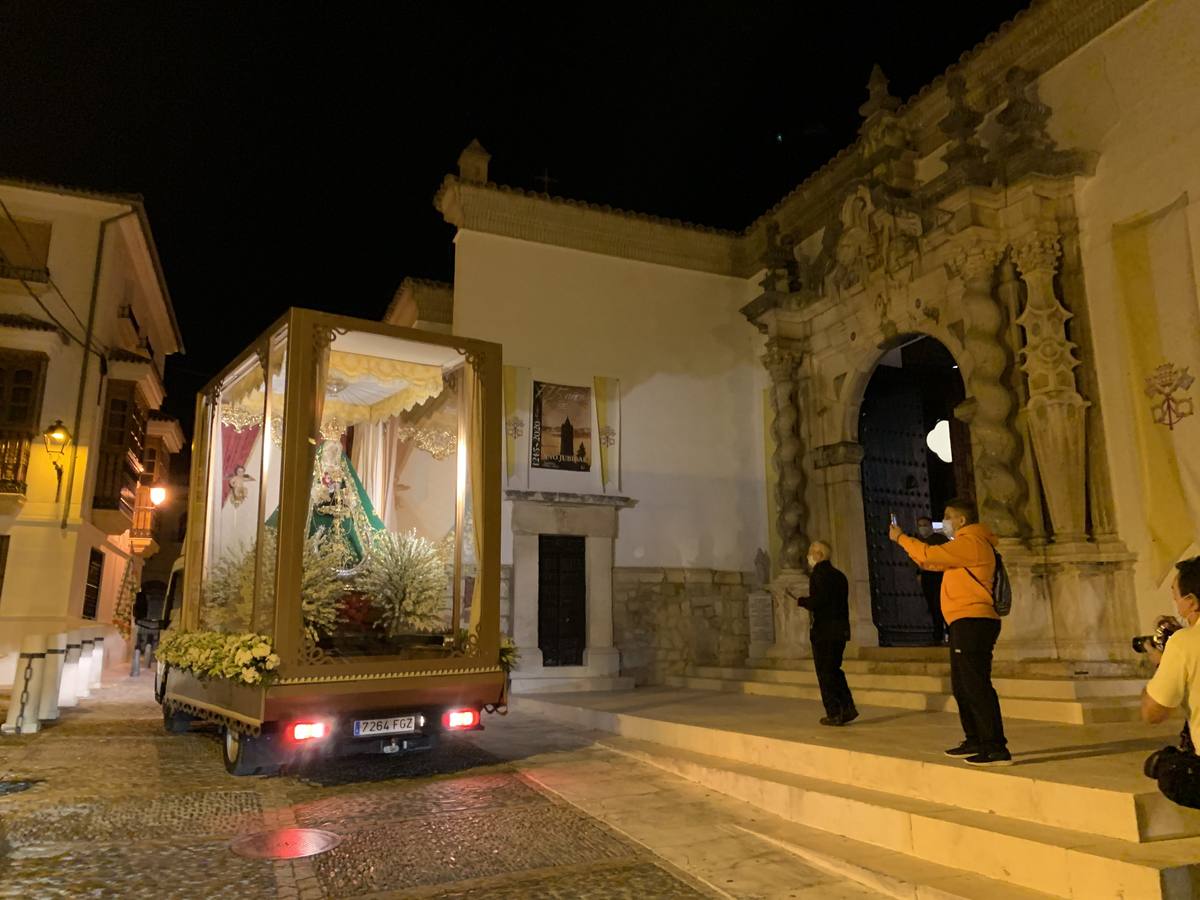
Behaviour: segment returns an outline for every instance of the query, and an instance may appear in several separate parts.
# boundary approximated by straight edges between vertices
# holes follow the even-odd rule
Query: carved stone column
[[[772,430],[775,446],[771,461],[777,473],[776,495],[778,515],[777,525],[782,547],[781,569],[800,569],[807,549],[807,538],[804,532],[807,515],[804,496],[803,448],[798,427],[799,411],[797,392],[797,371],[800,361],[799,349],[791,342],[772,337],[768,342],[763,362],[770,375],[772,383],[771,396],[774,415]]]
[[[1017,366],[1009,368],[1007,382],[1017,409],[1014,425],[1020,444],[1019,471],[1026,489],[1024,493],[1025,504],[1023,520],[1030,526],[1030,542],[1032,546],[1044,546],[1047,542],[1040,493],[1033,487],[1038,483],[1026,411],[1028,397],[1024,377]],[[1018,277],[1012,255],[1008,254],[1000,261],[996,294],[1004,309],[1007,322],[1007,344],[1015,352],[1022,347],[1021,329],[1018,321],[1022,304],[1022,284]]]
[[[1000,247],[978,241],[961,250],[952,265],[961,279],[962,305],[966,322],[965,347],[971,362],[967,385],[970,396],[960,417],[970,422],[978,494],[976,498],[982,518],[992,526],[1000,537],[1016,537],[1023,531],[1020,512],[1025,486],[1019,474],[1020,444],[1011,423],[1015,403],[1011,390],[1002,380],[1010,358],[1005,343],[1005,316],[992,291],[994,271],[1000,256]]]
[[[1058,236],[1038,236],[1014,248],[1014,257],[1028,288],[1026,306],[1019,320],[1026,336],[1020,359],[1028,380],[1029,400],[1026,409],[1030,432],[1056,543],[1086,541],[1086,451],[1084,438],[1087,403],[1077,392],[1074,370],[1080,363],[1074,356],[1075,344],[1068,339],[1064,325],[1072,317],[1057,298],[1053,280],[1060,249]]]

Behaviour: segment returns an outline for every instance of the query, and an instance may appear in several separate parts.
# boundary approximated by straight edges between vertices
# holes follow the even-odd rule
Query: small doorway
[[[543,656],[543,667],[583,665],[583,654],[586,644],[586,595],[585,538],[581,536],[539,535],[538,644]]]
[[[868,384],[860,410],[859,431],[863,451],[862,482],[873,618],[882,646],[928,646],[940,643],[940,625],[935,625],[914,564],[888,537],[889,516],[894,512],[906,533],[915,534],[917,518],[928,515],[939,527],[944,504],[955,495],[974,495],[974,480],[968,428],[954,417],[953,410],[965,397],[964,385],[953,357],[939,341],[930,337],[917,337],[884,354]]]

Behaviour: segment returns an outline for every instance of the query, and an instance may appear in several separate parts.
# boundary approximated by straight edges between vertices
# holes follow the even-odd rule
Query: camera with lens
[[[1151,646],[1161,653],[1164,649],[1169,638],[1182,627],[1177,620],[1169,616],[1161,616],[1156,622],[1153,634],[1132,637],[1131,648],[1138,653],[1146,653]]]

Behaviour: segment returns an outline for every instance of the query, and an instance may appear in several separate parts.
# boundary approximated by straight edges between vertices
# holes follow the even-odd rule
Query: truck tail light
[[[321,721],[316,721],[312,722],[297,722],[292,725],[291,730],[291,735],[294,741],[301,742],[311,740],[321,739],[325,737],[327,733],[327,726],[325,722]]]
[[[479,723],[479,712],[471,708],[464,708],[447,711],[442,718],[443,727],[448,730],[465,730],[475,728]]]

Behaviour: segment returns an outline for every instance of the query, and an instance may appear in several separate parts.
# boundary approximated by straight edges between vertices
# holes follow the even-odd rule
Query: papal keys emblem
[[[1195,380],[1186,367],[1178,369],[1171,363],[1164,363],[1155,369],[1152,374],[1145,379],[1146,386],[1145,393],[1151,400],[1153,418],[1155,423],[1165,425],[1171,430],[1183,419],[1194,413],[1193,400],[1182,392],[1189,389]]]

